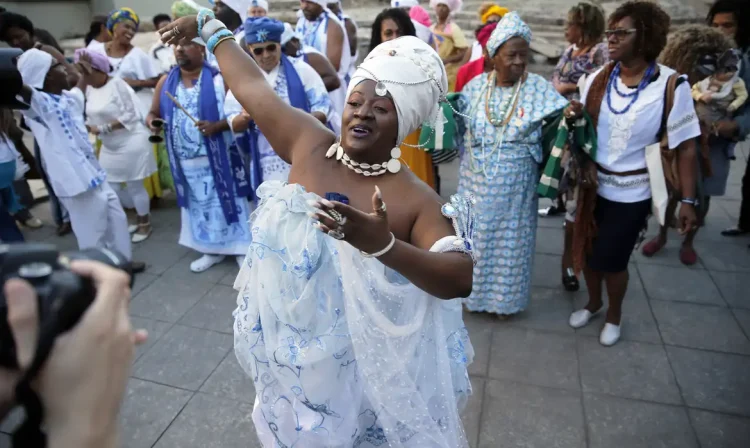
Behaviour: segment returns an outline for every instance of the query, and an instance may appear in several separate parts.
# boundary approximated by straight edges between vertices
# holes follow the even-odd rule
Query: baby
[[[722,120],[731,119],[735,111],[742,107],[748,98],[748,92],[744,82],[739,76],[740,61],[738,53],[732,49],[717,57],[709,56],[700,61],[701,70],[710,76],[692,86],[692,96],[696,103],[696,110],[702,126],[711,131],[710,133],[718,137],[716,130],[716,123]],[[729,145],[727,149],[733,153],[726,155],[734,159],[733,149],[735,145]]]

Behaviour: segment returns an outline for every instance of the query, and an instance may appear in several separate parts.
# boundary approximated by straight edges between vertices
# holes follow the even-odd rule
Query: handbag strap
[[[667,126],[668,119],[673,107],[676,88],[680,75],[675,73],[670,75],[667,81],[665,89],[664,98],[663,110],[660,128],[657,135],[662,147],[668,147],[668,137]]]

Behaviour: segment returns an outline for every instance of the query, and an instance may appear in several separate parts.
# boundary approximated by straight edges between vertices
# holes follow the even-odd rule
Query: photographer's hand
[[[69,332],[59,336],[47,361],[34,382],[34,386],[44,406],[49,447],[115,447],[117,443],[117,417],[130,371],[135,345],[145,342],[147,336],[144,330],[132,331],[128,314],[130,296],[129,279],[125,273],[100,263],[88,261],[74,261],[71,267],[72,272],[92,278],[97,291],[97,296],[78,324]],[[8,320],[15,339],[19,365],[22,371],[30,364],[36,348],[38,332],[37,301],[35,292],[27,282],[14,279],[6,282],[5,291],[8,302]]]

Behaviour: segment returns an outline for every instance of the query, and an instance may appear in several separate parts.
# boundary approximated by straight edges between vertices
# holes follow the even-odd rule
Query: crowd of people
[[[234,332],[236,358],[257,386],[253,420],[263,446],[468,446],[459,415],[473,389],[466,370],[474,355],[462,312],[485,312],[508,320],[529,307],[538,216],[565,214],[561,286],[576,292],[581,271],[587,286],[588,304],[569,315],[572,328],[587,326],[609,301],[599,339],[607,347],[620,340],[629,261],[654,213],[662,229],[640,250],[653,257],[664,247],[670,226],[685,236],[678,258],[687,266],[698,261],[693,241],[704,220],[712,197],[724,195],[736,145],[750,133],[748,29],[748,7],[740,0],[716,0],[704,25],[672,26],[669,15],[653,1],[624,2],[608,18],[595,4],[581,3],[570,9],[564,37],[569,41],[550,79],[528,71],[533,33],[518,13],[491,2],[481,6],[473,45],[455,21],[462,0],[430,0],[431,15],[415,0],[395,0],[374,19],[368,54],[360,56],[356,22],[344,13],[340,2],[301,0],[296,25],[267,17],[273,5],[264,0],[214,0],[210,11],[189,0],[177,0],[170,13],[152,18],[161,39],[147,53],[131,43],[142,22],[135,10],[123,8],[93,20],[83,47],[68,60],[57,43],[24,17],[8,11],[0,13],[0,39],[23,51],[17,65],[25,84],[21,96],[30,106],[19,125],[7,110],[0,115],[0,241],[23,241],[15,221],[31,228],[39,225],[13,193],[24,177],[44,178],[62,234],[68,221],[80,247],[110,247],[131,258],[131,247],[151,236],[151,205],[169,189],[176,195],[182,221],[178,243],[201,254],[189,266],[194,273],[204,272],[230,256],[239,264]],[[442,201],[437,166],[459,157],[458,193]],[[750,233],[750,173],[745,173],[739,226],[723,231],[727,237]],[[23,146],[21,127],[29,129],[35,138],[35,155]],[[123,346],[144,340],[141,334],[118,340]],[[552,207],[538,209],[540,196],[554,200]],[[123,208],[136,210],[130,225]]]

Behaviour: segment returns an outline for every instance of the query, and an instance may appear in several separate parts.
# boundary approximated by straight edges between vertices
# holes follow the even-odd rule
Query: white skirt
[[[152,144],[148,140],[150,134],[145,126],[139,126],[136,130],[130,131],[123,129],[117,130],[105,135],[101,135],[102,145],[99,160],[100,164],[107,173],[107,181],[112,182],[125,182],[145,179],[157,171],[157,166]]]

